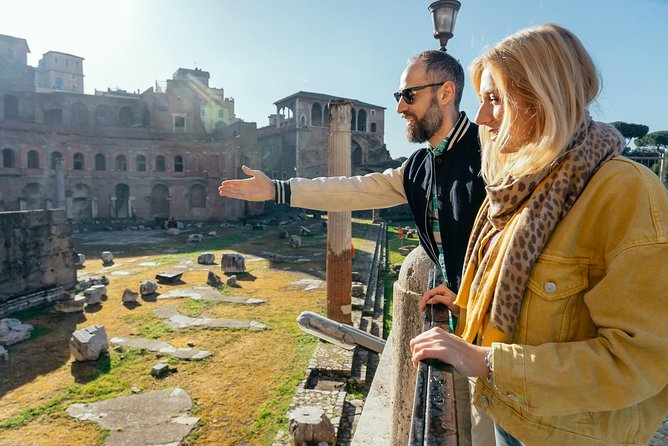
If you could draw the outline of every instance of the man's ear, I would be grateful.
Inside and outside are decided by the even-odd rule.
[[[456,87],[453,81],[447,81],[439,88],[439,99],[442,105],[447,105],[455,100],[456,91]]]

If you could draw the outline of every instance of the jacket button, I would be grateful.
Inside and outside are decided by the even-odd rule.
[[[550,281],[545,284],[544,287],[545,292],[550,293],[554,293],[557,289],[557,285],[553,282]]]
[[[487,396],[485,395],[484,394],[481,398],[482,405],[486,408],[487,408],[489,404],[489,400]]]

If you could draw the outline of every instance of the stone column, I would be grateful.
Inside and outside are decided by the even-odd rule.
[[[407,444],[410,430],[413,402],[417,371],[412,365],[410,359],[409,341],[422,331],[423,317],[419,310],[419,301],[427,290],[429,269],[433,268],[433,263],[426,254],[422,247],[419,246],[408,254],[402,265],[398,279],[394,284],[393,293],[393,305],[392,334],[395,348],[392,369],[392,397],[393,405],[392,409],[391,434],[392,446],[403,446]]]
[[[351,324],[351,286],[352,282],[351,229],[351,211],[328,212],[326,281],[327,279],[327,317],[342,323]],[[328,144],[328,176],[351,176],[351,133],[350,129],[351,113],[351,104],[347,101],[333,101],[330,105],[330,130]]]

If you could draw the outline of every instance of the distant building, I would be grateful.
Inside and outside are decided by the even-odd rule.
[[[264,205],[219,198],[216,191],[222,179],[239,177],[241,164],[260,165],[255,123],[247,123],[235,117],[233,100],[224,98],[222,89],[208,87],[209,72],[179,68],[163,88],[150,88],[141,94],[118,90],[96,91],[94,95],[83,94],[83,58],[62,52],[50,51],[44,54],[37,68],[27,66],[28,45],[24,39],[0,35],[0,211],[64,208],[69,219],[120,218],[165,219],[169,217],[195,220],[236,218],[261,212]]]
[[[43,54],[43,58],[39,62],[37,71],[36,88],[36,92],[42,92],[65,91],[84,94],[83,58],[73,55],[65,53],[52,51]]]
[[[276,114],[269,116],[269,126],[258,128],[258,143],[261,148],[263,162],[262,167],[267,174],[275,178],[285,179],[295,176],[310,178],[327,175],[327,157],[329,126],[329,102],[335,100],[346,99],[324,94],[300,91],[274,103],[276,107]],[[351,165],[353,175],[362,174],[398,166],[399,162],[392,160],[384,141],[384,107],[367,103],[353,99],[347,99],[352,105],[351,134]]]

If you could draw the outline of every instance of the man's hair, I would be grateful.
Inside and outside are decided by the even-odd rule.
[[[459,61],[444,51],[436,50],[428,50],[410,58],[408,63],[420,62],[424,63],[427,77],[430,82],[441,82],[452,81],[455,85],[455,106],[458,111],[461,100],[465,81],[464,71],[462,66]]]
[[[487,69],[491,74],[503,102],[504,114],[496,140],[492,141],[488,133],[481,130],[480,135],[483,147],[482,173],[488,185],[509,175],[514,177],[535,173],[545,168],[561,156],[576,132],[588,118],[588,107],[599,93],[600,81],[595,65],[580,40],[570,31],[556,24],[544,24],[520,31],[506,38],[475,60],[470,68],[472,83],[478,95],[483,70]],[[531,132],[529,138],[519,150],[513,153],[502,153],[516,119],[526,119]]]

